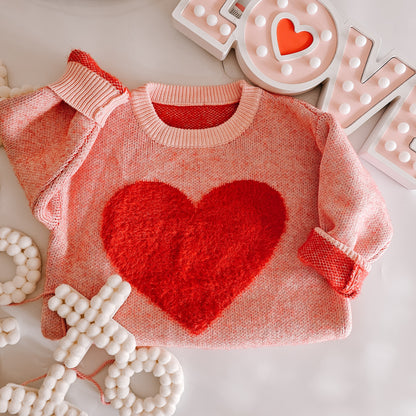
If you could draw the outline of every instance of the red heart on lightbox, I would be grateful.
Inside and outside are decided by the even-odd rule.
[[[307,53],[317,44],[317,35],[315,29],[309,26],[299,25],[294,15],[290,18],[285,14],[276,17],[272,25],[272,42],[277,59],[291,59]]]

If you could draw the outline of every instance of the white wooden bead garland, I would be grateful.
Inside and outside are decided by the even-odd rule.
[[[57,361],[64,362],[67,367],[72,368],[78,365],[93,344],[115,357],[115,362],[108,368],[108,375],[105,382],[106,387],[105,394],[112,406],[119,410],[120,416],[172,416],[175,410],[184,389],[183,374],[182,369],[177,359],[169,352],[160,348],[152,347],[144,347],[136,348],[136,342],[134,336],[112,318],[130,294],[131,286],[118,275],[112,275],[97,294],[89,300],[71,287],[65,284],[58,286],[55,290],[55,295],[49,299],[48,305],[51,310],[57,312],[59,316],[65,319],[69,327],[66,335],[60,340],[54,356]],[[132,375],[142,372],[151,372],[160,379],[160,391],[155,397],[139,398],[129,389]]]
[[[19,342],[20,338],[20,331],[18,323],[16,319],[11,317],[0,319],[0,349],[8,345],[13,345]]]
[[[54,364],[50,369],[39,390],[21,385],[10,383],[0,389],[0,413],[20,414],[18,416],[88,416],[86,412],[82,411],[68,402],[63,400],[70,386],[75,382],[77,375],[75,371],[64,367],[60,364]]]
[[[120,363],[115,363],[109,367],[105,383],[106,388],[105,393],[107,400],[110,400],[113,407],[119,410],[120,416],[134,416],[138,415],[147,416],[171,416],[175,413],[176,407],[184,390],[184,381],[182,369],[177,359],[170,353],[163,349],[155,347],[142,347],[135,350],[131,355],[127,363],[120,368]],[[150,373],[159,378],[160,384],[160,391],[153,397],[148,397],[143,399],[136,396],[131,390],[129,386],[133,375],[144,371]]]
[[[35,291],[37,282],[41,279],[41,257],[38,249],[30,237],[21,232],[8,227],[0,227],[0,252],[4,252],[11,257],[16,266],[16,271],[15,276],[11,280],[4,282],[0,282],[0,306],[4,306],[13,303],[20,303],[24,301],[28,295]]]

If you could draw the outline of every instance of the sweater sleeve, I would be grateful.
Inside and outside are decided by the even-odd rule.
[[[128,92],[117,80],[101,70],[88,54],[80,51],[73,51],[69,58],[66,71],[59,81],[30,94],[4,100],[0,104],[0,134],[5,150],[17,177],[24,190],[35,217],[51,229],[59,222],[62,200],[62,190],[86,158],[107,118],[116,107],[128,100]]]
[[[370,270],[371,264],[387,248],[392,236],[392,228],[384,201],[369,173],[362,166],[355,152],[341,128],[330,114],[322,114],[317,124],[317,144],[322,154],[319,175],[319,188],[318,203],[319,225],[311,231],[306,241],[299,250],[298,254],[301,261],[317,270],[337,292],[346,297],[355,297],[360,291],[363,282]]]

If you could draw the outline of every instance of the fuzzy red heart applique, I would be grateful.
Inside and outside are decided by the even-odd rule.
[[[125,280],[193,334],[200,334],[248,287],[269,260],[285,228],[286,212],[284,201],[278,192],[265,183],[248,180],[243,180],[225,184],[213,189],[198,202],[194,203],[181,191],[167,184],[159,182],[138,182],[122,188],[108,201],[103,212],[102,237],[106,251],[111,262]]]

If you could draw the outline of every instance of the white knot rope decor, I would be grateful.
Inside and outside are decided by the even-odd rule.
[[[20,330],[17,319],[11,317],[0,319],[0,349],[8,345],[14,345],[18,343],[20,339]]]
[[[123,305],[130,293],[132,287],[117,275],[113,275],[108,279],[106,284],[100,289],[99,293],[89,300],[68,285],[62,284],[55,289],[55,296],[51,297],[48,302],[49,309],[56,312],[60,317],[64,318],[69,328],[66,335],[59,342],[58,347],[55,351],[54,357],[57,361],[62,362],[69,368],[77,367],[93,343],[100,349],[105,349],[109,355],[115,356],[116,361],[126,362],[136,347],[135,337],[112,318],[119,308]]]
[[[0,101],[4,100],[4,99],[13,97],[26,94],[35,91],[36,89],[35,87],[28,85],[24,85],[19,88],[11,88],[8,84],[7,69],[0,59]],[[2,145],[1,136],[0,138],[0,148]]]
[[[67,369],[63,366],[59,364],[52,365],[39,390],[21,385],[10,383],[0,389],[0,413],[18,414],[20,416],[88,416],[86,412],[82,411],[64,399],[70,387],[77,378],[76,370]]]
[[[32,92],[36,90],[36,88],[32,86],[26,84],[19,88],[13,88],[9,87],[8,83],[8,79],[7,75],[8,75],[7,69],[0,59],[0,101],[4,99],[13,97],[25,94]]]
[[[85,297],[68,285],[62,284],[55,289],[55,296],[51,297],[48,302],[49,308],[65,320],[69,328],[66,335],[60,340],[54,354],[56,360],[64,363],[66,367],[73,368],[79,364],[93,344],[115,358],[115,362],[108,368],[108,374],[105,380],[105,396],[114,408],[118,409],[120,416],[172,416],[184,390],[184,379],[182,369],[177,359],[169,352],[163,349],[155,347],[141,347],[137,348],[136,341],[133,335],[112,318],[127,299],[131,291],[131,286],[118,275],[114,275],[109,277],[106,283],[91,300]],[[152,373],[155,377],[159,378],[160,388],[158,393],[153,397],[141,398],[136,396],[130,389],[131,378],[137,373],[142,372]]]
[[[35,291],[37,283],[41,277],[41,259],[39,251],[31,238],[25,234],[21,232],[8,227],[0,227],[0,253],[3,252],[12,258],[16,268],[15,275],[11,280],[4,282],[0,282],[0,306],[8,305],[13,303],[17,304],[23,302],[27,296]]]
[[[130,356],[129,361],[120,367],[120,363],[115,363],[108,368],[108,375],[105,380],[106,389],[105,394],[106,399],[110,400],[113,407],[119,410],[120,416],[134,416],[138,415],[155,416],[171,416],[175,413],[177,404],[184,390],[184,381],[182,369],[177,359],[170,353],[163,349],[155,347],[144,347],[136,349]],[[142,372],[152,373],[155,377],[159,378],[160,388],[158,393],[154,397],[140,398],[135,395],[130,388],[131,379],[133,375]]]

